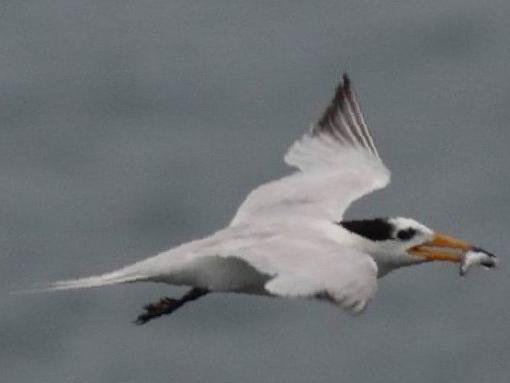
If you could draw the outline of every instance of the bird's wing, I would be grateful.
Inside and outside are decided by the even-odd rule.
[[[352,202],[366,194],[386,186],[390,179],[390,172],[380,159],[372,137],[366,124],[348,77],[344,75],[342,83],[337,87],[335,96],[317,123],[300,139],[291,146],[285,157],[285,162],[298,169],[295,173],[277,180],[262,185],[253,190],[240,207],[231,223],[233,225],[262,218],[297,215],[330,220],[339,220]]]
[[[238,251],[235,256],[243,260],[260,272],[271,277],[265,284],[265,290],[272,295],[284,297],[298,297],[326,299],[349,311],[358,312],[364,309],[366,305],[375,294],[377,287],[377,266],[375,262],[369,255],[341,245],[333,241],[314,237],[310,234],[303,232],[301,237],[292,234],[291,238],[278,237]]]

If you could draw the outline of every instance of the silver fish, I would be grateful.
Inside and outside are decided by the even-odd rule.
[[[480,248],[474,247],[467,252],[466,252],[460,264],[459,272],[461,276],[465,276],[471,267],[475,265],[479,265],[483,266],[487,269],[494,268],[498,265],[498,260],[495,255]]]

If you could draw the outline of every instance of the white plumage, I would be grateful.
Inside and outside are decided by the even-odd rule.
[[[292,174],[260,186],[251,192],[239,208],[229,226],[206,238],[190,242],[110,273],[81,279],[57,282],[50,286],[48,290],[63,290],[144,281],[163,282],[174,285],[196,286],[202,291],[224,292],[228,291],[288,297],[313,297],[323,299],[355,312],[362,310],[375,293],[378,277],[395,268],[428,260],[409,252],[432,240],[434,232],[415,221],[398,218],[378,223],[390,227],[387,238],[374,239],[376,234],[363,234],[355,229],[349,230],[339,224],[345,211],[352,202],[373,191],[384,187],[389,183],[390,173],[380,159],[346,75],[338,88],[334,98],[317,124],[291,147],[285,157],[286,163],[297,169]],[[411,230],[412,237],[404,240],[397,238],[399,230]]]

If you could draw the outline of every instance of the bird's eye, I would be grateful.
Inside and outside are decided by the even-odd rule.
[[[397,235],[398,239],[403,240],[409,240],[415,236],[416,232],[416,230],[412,228],[406,228],[408,229],[400,230],[397,233]]]

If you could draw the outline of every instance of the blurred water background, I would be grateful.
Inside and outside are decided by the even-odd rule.
[[[510,4],[506,1],[276,1],[38,1],[3,1],[0,5],[0,368],[1,382],[289,382],[507,382],[510,375],[510,320],[508,262],[510,99]],[[364,315],[353,318],[326,304],[229,295],[210,296],[148,326],[136,327],[131,323],[143,305],[164,295],[180,294],[183,290],[162,285],[123,286],[85,291],[13,297],[8,293],[38,283],[108,271],[223,227],[250,188],[287,172],[281,158],[288,145],[320,115],[344,69],[350,73],[383,158],[394,174],[391,187],[355,204],[348,217],[409,215],[436,229],[472,241],[500,255],[503,267],[490,274],[477,269],[460,279],[456,267],[442,264],[423,266],[394,273],[382,281],[375,301]]]

